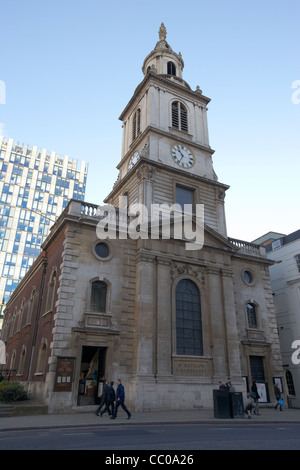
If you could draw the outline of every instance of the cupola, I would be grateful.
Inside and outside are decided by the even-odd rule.
[[[146,76],[149,71],[155,72],[160,75],[168,76],[169,78],[176,77],[182,80],[182,72],[184,64],[181,53],[178,54],[173,51],[171,47],[166,40],[166,36],[167,32],[165,27],[163,23],[162,23],[159,30],[159,40],[156,45],[153,51],[145,58],[142,69],[144,76]]]

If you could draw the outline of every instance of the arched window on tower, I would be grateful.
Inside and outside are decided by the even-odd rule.
[[[177,284],[176,291],[176,353],[179,355],[186,355],[203,356],[203,350],[202,325],[200,294],[198,287],[194,282],[188,279],[183,279]]]
[[[172,127],[179,130],[186,132],[188,132],[188,121],[187,110],[185,106],[181,103],[178,101],[176,101],[172,103]]]
[[[141,132],[140,128],[141,116],[141,112],[140,108],[138,108],[133,117],[132,132],[132,140],[135,140],[140,133]]]
[[[90,306],[90,310],[93,312],[100,312],[105,313],[106,311],[106,304],[107,286],[105,282],[97,280],[97,281],[92,282],[91,297]]]
[[[176,67],[174,63],[170,61],[167,64],[167,74],[171,75],[176,76]]]

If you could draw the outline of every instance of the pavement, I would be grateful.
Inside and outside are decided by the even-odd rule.
[[[273,424],[275,425],[287,423],[294,424],[300,424],[300,409],[284,408],[282,412],[270,405],[265,407],[260,405],[260,415],[252,415],[250,420],[246,417],[238,417],[221,419],[214,417],[214,409],[202,409],[163,411],[139,412],[133,413],[129,421],[123,409],[119,409],[117,418],[112,421],[106,413],[101,417],[95,416],[95,411],[97,407],[78,407],[70,413],[54,414],[37,414],[17,416],[4,416],[0,417],[0,431],[24,430],[29,429],[45,429],[66,427],[69,428],[91,426],[148,425],[185,424],[209,424],[213,425],[218,424],[239,424]]]

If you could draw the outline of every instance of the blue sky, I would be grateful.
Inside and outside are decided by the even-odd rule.
[[[214,167],[220,181],[231,186],[225,198],[228,236],[250,241],[269,231],[289,233],[300,228],[299,214],[300,122],[300,0],[207,1],[191,0],[116,1],[88,0],[2,0],[0,9],[1,21],[0,40],[1,50],[0,82],[6,86],[5,103],[0,100],[0,121],[3,134],[21,143],[32,145],[89,162],[86,200],[100,205],[109,193],[117,177],[117,165],[121,156],[122,127],[118,118],[143,77],[141,69],[144,59],[155,46],[161,21],[167,28],[167,40],[175,52],[182,52],[184,63],[183,77],[194,90],[198,84],[205,95],[211,98],[208,114],[210,145],[215,151],[213,157]]]

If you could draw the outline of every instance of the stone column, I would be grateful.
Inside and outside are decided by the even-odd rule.
[[[155,269],[154,258],[150,255],[141,252],[137,259],[136,278],[137,276],[136,303],[137,329],[136,343],[137,341],[137,375],[153,375],[153,356],[154,352],[153,345],[154,316],[155,300],[154,296],[155,288]]]
[[[207,268],[208,289],[210,300],[210,319],[211,325],[213,366],[214,374],[217,380],[223,380],[228,377],[229,373],[227,356],[228,358],[227,344],[225,332],[225,321],[223,307],[222,288],[220,280],[220,270],[216,268]]]
[[[233,279],[233,272],[229,269],[222,269],[221,272],[222,291],[224,315],[225,331],[227,346],[227,356],[229,377],[234,381],[240,381],[241,377],[241,372],[240,355],[237,325],[234,294]]]
[[[170,281],[170,265],[169,260],[159,259],[158,257],[156,266],[157,270],[156,285],[157,302],[156,313],[156,358],[157,356],[156,371],[157,375],[163,377],[171,375],[172,366],[171,362],[172,354],[172,324],[171,313],[172,303]]]
[[[240,380],[241,374],[239,348],[236,320],[232,274],[231,270],[208,268],[208,274],[210,298],[211,319],[212,341],[212,352],[214,364],[214,370],[215,380],[224,380],[229,377],[233,380]]]

